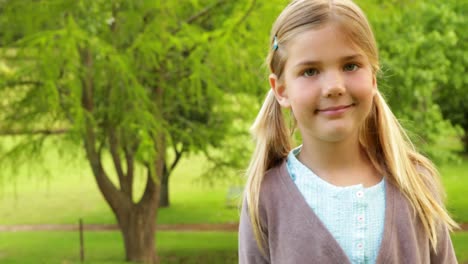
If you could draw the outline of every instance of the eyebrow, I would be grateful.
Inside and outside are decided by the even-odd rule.
[[[343,62],[348,61],[357,60],[365,58],[363,55],[359,54],[352,54],[354,55],[345,56],[338,59],[338,61]],[[304,61],[300,62],[294,66],[296,67],[294,68],[305,66],[316,65],[320,65],[321,63],[321,61],[306,60]]]

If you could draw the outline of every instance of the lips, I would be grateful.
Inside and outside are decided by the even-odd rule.
[[[340,110],[342,110],[346,109],[355,105],[353,102],[352,104],[344,105],[332,106],[320,109],[317,109],[316,112],[340,112]]]

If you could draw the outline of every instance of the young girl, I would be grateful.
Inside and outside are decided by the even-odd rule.
[[[379,70],[377,49],[373,34],[365,16],[358,6],[349,0],[295,0],[288,5],[276,20],[271,33],[271,48],[267,61],[271,72],[269,79],[271,88],[252,128],[257,144],[247,173],[248,177],[239,228],[239,263],[457,263],[448,231],[457,225],[445,210],[437,172],[430,161],[415,151],[404,131],[380,94],[377,86],[376,75]],[[302,137],[302,146],[291,149],[291,132],[286,125],[281,108],[289,109]]]

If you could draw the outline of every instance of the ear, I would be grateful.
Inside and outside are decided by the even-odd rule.
[[[274,93],[275,97],[279,104],[283,107],[288,108],[291,106],[289,100],[285,85],[281,82],[280,82],[275,74],[270,74],[269,77],[270,86]]]

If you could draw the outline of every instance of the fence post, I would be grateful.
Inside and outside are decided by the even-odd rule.
[[[81,217],[79,220],[79,229],[80,245],[80,261],[83,262],[84,262],[84,247],[83,230],[83,222]]]

